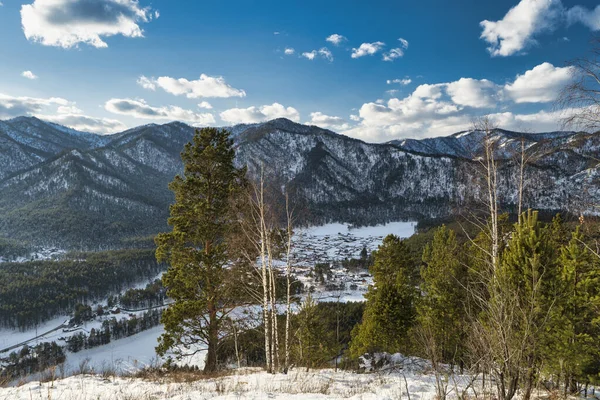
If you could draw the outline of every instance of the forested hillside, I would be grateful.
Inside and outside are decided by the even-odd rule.
[[[183,169],[179,153],[192,136],[194,128],[181,123],[142,126],[115,135],[103,136],[83,133],[31,118],[22,117],[0,123],[0,164],[0,237],[16,239],[35,245],[57,246],[75,249],[120,248],[149,243],[147,238],[166,229],[167,206],[174,200],[166,185]],[[348,222],[362,225],[401,219],[421,220],[455,215],[469,205],[479,203],[481,171],[477,157],[481,150],[482,136],[481,131],[465,132],[452,137],[373,144],[349,138],[321,128],[294,123],[283,118],[263,123],[231,127],[237,153],[236,165],[248,167],[255,177],[260,166],[265,164],[269,181],[273,186],[286,187],[302,210],[303,222]],[[497,147],[502,202],[506,209],[514,209],[517,193],[516,175],[518,166],[515,158],[524,140],[526,151],[524,205],[541,210],[578,213],[598,211],[589,205],[598,201],[599,192],[593,190],[599,179],[595,158],[600,148],[600,135],[570,132],[527,134],[497,130],[493,138]]]

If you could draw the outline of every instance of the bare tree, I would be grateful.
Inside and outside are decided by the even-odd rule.
[[[524,195],[526,187],[526,175],[527,165],[531,163],[534,158],[538,155],[537,151],[528,149],[526,142],[527,142],[526,137],[522,136],[518,139],[520,144],[519,149],[515,151],[512,156],[514,164],[518,168],[517,187],[517,205],[518,219],[520,219],[524,209]],[[527,129],[523,129],[522,132],[529,133]]]
[[[525,140],[522,136],[520,139],[520,157],[518,162],[519,168],[518,194],[518,217],[520,221],[522,211],[523,203],[524,181],[525,168],[527,160],[526,159],[526,153]]]
[[[564,115],[563,121],[563,126],[582,130],[593,131],[597,130],[600,126],[600,37],[597,37],[592,40],[592,49],[590,53],[587,57],[579,58],[574,60],[569,63],[573,79],[562,91],[556,103],[557,108],[563,111]]]
[[[246,281],[245,290],[255,304],[261,304],[262,318],[265,339],[265,359],[267,371],[274,373],[281,370],[285,372],[289,369],[290,349],[290,327],[293,277],[292,272],[293,234],[293,214],[289,201],[289,196],[285,193],[285,215],[278,200],[279,188],[273,189],[273,182],[268,186],[265,171],[261,165],[259,177],[248,192],[250,208],[249,216],[243,223],[243,229],[250,244],[251,251],[247,251],[245,255],[246,259],[251,266],[251,275]],[[285,340],[285,349],[282,349],[280,342],[280,332],[278,316],[278,280],[280,275],[276,265],[278,260],[286,262],[285,274],[287,286]],[[282,350],[285,350],[285,360],[281,362]],[[283,218],[286,218],[285,226],[281,226]]]
[[[486,230],[491,242],[490,250],[485,252],[489,255],[491,270],[496,271],[499,260],[499,200],[498,171],[498,164],[496,150],[497,144],[493,134],[497,127],[487,115],[473,122],[473,129],[483,133],[481,155],[474,157],[481,168],[484,181],[484,185],[486,193],[486,199],[483,200],[485,204],[488,222],[485,224],[478,220],[476,224]]]
[[[285,198],[286,218],[286,264],[286,315],[285,338],[285,352],[284,373],[287,373],[289,368],[290,350],[290,334],[291,312],[291,287],[292,283],[291,276],[291,260],[293,241],[293,213],[290,208],[289,199],[289,195],[286,190]]]
[[[268,205],[265,196],[265,184],[264,169],[261,165],[261,169],[258,182],[252,184],[248,193],[250,209],[248,216],[242,223],[242,229],[250,246],[243,254],[251,266],[251,273],[246,282],[244,289],[252,301],[262,305],[262,320],[264,332],[265,358],[267,372],[273,372],[273,362],[272,335],[271,328],[272,324],[271,311],[272,275],[270,270],[272,263],[270,259],[271,251],[271,230]]]
[[[485,207],[485,220],[478,215],[471,216],[471,222],[477,226],[483,235],[484,240],[469,237],[474,250],[477,266],[470,265],[469,270],[472,282],[468,288],[469,295],[468,308],[471,324],[471,346],[473,362],[482,369],[484,380],[487,370],[490,377],[489,383],[496,382],[496,396],[502,400],[511,400],[517,392],[521,371],[521,359],[518,345],[514,343],[515,332],[511,332],[515,325],[516,313],[514,298],[505,291],[500,279],[500,256],[501,248],[499,191],[497,141],[494,135],[497,128],[489,117],[485,116],[473,122],[473,129],[482,132],[483,136],[479,153],[473,157],[478,164],[482,192],[486,194],[481,199]],[[519,177],[518,188],[519,203],[521,203],[524,177],[524,162],[525,156],[523,153],[523,170]],[[438,384],[438,395],[442,395],[447,385],[442,379]],[[524,141],[521,152],[524,153]]]

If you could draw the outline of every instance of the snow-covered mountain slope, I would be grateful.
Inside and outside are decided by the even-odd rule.
[[[405,150],[416,152],[428,155],[434,155],[453,156],[471,159],[478,156],[483,150],[483,146],[485,134],[484,131],[474,130],[455,133],[449,136],[423,139],[420,140],[414,139],[395,140],[388,142]],[[555,146],[578,134],[575,132],[567,131],[563,131],[540,133],[521,133],[499,129],[495,129],[492,136],[496,144],[497,156],[504,158],[510,158],[521,152],[522,140],[526,148],[540,144],[550,143]]]
[[[16,171],[22,170],[38,163],[46,157],[45,153],[38,150],[19,143],[5,133],[7,129],[6,124],[0,121],[0,179],[1,179]]]
[[[172,196],[166,185],[183,167],[179,155],[184,145],[192,138],[194,128],[178,122],[161,125],[145,125],[111,136],[91,136],[30,118],[18,118],[0,124],[0,166],[7,166],[0,175],[0,234],[46,244],[59,244],[63,246],[92,247],[107,240],[115,246],[121,238],[151,234],[164,229]],[[481,148],[482,132],[464,132],[450,137],[379,144],[370,144],[313,126],[300,125],[284,118],[263,123],[231,127],[237,153],[236,163],[256,175],[262,165],[273,186],[287,189],[306,212],[303,217],[312,222],[347,222],[364,224],[403,219],[415,220],[447,216],[477,204],[482,195],[481,174],[477,157]],[[600,152],[600,135],[568,132],[556,132],[545,134],[522,134],[499,130],[494,133],[500,161],[500,190],[504,205],[509,209],[516,201],[516,166],[513,157],[521,148],[521,136],[525,140],[527,151],[525,206],[546,210],[593,211],[589,204],[600,203],[598,159]]]
[[[0,126],[0,131],[17,142],[38,150],[49,155],[52,155],[64,150],[73,148],[82,149],[96,148],[104,145],[113,139],[109,136],[104,136],[85,132],[81,132],[52,123],[46,122],[33,117],[18,117],[13,119],[5,121]]]

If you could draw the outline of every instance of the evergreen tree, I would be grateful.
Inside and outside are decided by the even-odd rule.
[[[162,319],[166,332],[160,337],[157,351],[161,356],[171,349],[181,356],[183,349],[198,350],[198,343],[207,346],[205,372],[217,370],[217,348],[220,342],[225,318],[237,301],[231,291],[235,284],[234,276],[226,267],[234,252],[231,238],[236,226],[235,201],[245,183],[245,169],[235,169],[233,144],[226,129],[204,128],[196,131],[192,142],[186,145],[181,155],[185,167],[183,176],[177,176],[169,186],[175,195],[175,203],[171,206],[169,222],[172,232],[159,234],[155,239],[157,246],[156,255],[158,260],[169,263],[169,269],[163,276],[163,284],[167,289],[167,295],[176,302],[164,312]]]
[[[570,242],[565,246],[561,248],[559,262],[562,268],[562,277],[564,288],[560,310],[558,314],[559,322],[556,327],[551,331],[552,337],[546,349],[546,357],[556,375],[563,379],[565,391],[576,392],[576,382],[594,383],[593,376],[597,377],[600,370],[600,351],[597,346],[600,336],[600,269],[594,264],[595,260],[589,251],[583,244],[583,237],[578,228],[572,235]]]
[[[370,270],[375,283],[370,287],[366,295],[366,304],[362,322],[353,329],[350,351],[353,357],[358,357],[368,352],[385,351],[393,353],[406,350],[408,346],[407,332],[413,325],[415,318],[415,302],[417,295],[414,277],[415,273],[409,250],[403,241],[395,235],[388,235],[374,254],[374,263]]]
[[[422,285],[421,290],[424,296],[417,305],[419,328],[429,358],[438,362],[453,364],[462,363],[465,352],[467,329],[466,304],[468,271],[466,265],[459,259],[460,248],[457,243],[455,233],[444,225],[435,232],[433,242],[425,248],[423,255],[424,265],[421,270]]]
[[[309,293],[302,304],[297,317],[298,325],[298,330],[296,336],[298,344],[297,349],[297,357],[299,361],[307,367],[307,372],[310,368],[320,366],[332,356],[335,352],[331,342],[332,331],[327,330],[325,318],[321,314],[317,304]]]
[[[549,339],[549,333],[558,326],[558,299],[561,294],[561,275],[557,260],[556,240],[553,236],[557,225],[544,226],[539,222],[537,212],[528,211],[521,217],[503,254],[500,267],[491,283],[491,296],[490,301],[497,311],[496,322],[503,321],[504,326],[491,328],[501,330],[493,342],[500,342],[501,346],[494,361],[500,370],[498,376],[503,377],[497,382],[502,399],[511,399],[521,382],[524,389],[523,399],[529,399],[542,361],[543,348]]]

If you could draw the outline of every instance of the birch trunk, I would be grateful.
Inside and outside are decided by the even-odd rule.
[[[285,356],[284,373],[287,374],[289,367],[290,349],[289,338],[291,311],[291,261],[292,239],[292,227],[291,214],[289,208],[289,201],[287,191],[286,193],[286,207],[287,229],[286,263],[286,286],[287,290],[286,307],[285,345]]]

